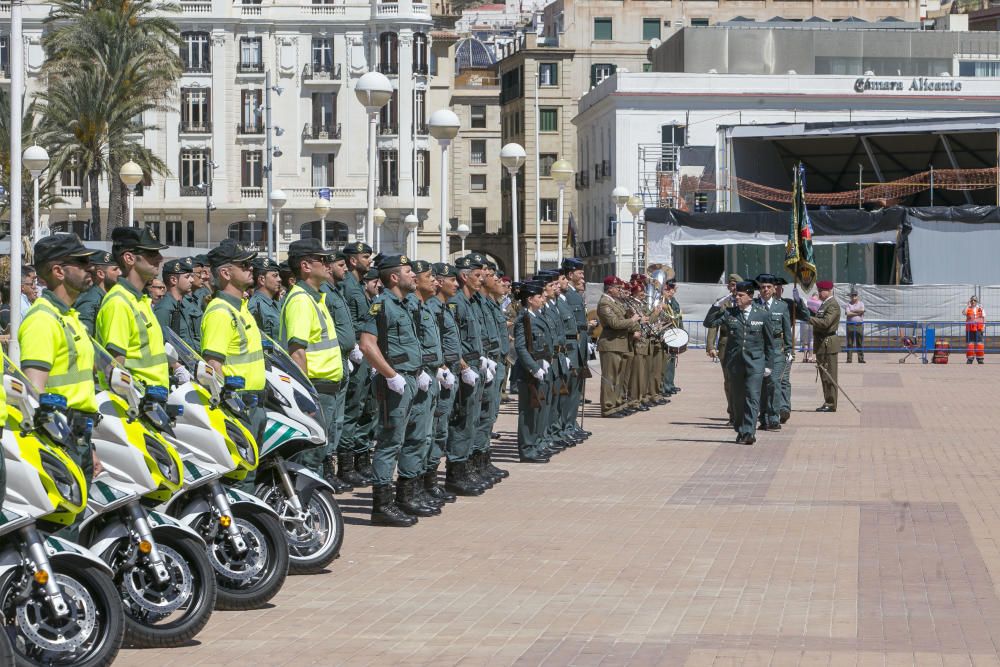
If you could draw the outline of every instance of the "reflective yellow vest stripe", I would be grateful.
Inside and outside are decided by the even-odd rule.
[[[136,322],[139,341],[139,351],[140,357],[137,359],[126,356],[124,366],[131,370],[151,369],[155,366],[169,363],[164,350],[156,353],[152,351],[147,330],[151,324],[141,310],[137,309],[126,295],[118,291],[110,291],[104,300],[120,299],[128,306]],[[100,341],[103,346],[106,341]]]
[[[93,382],[93,367],[78,368],[79,354],[76,345],[75,339],[78,334],[65,320],[58,312],[42,299],[37,299],[38,311],[55,319],[64,331],[67,345],[68,363],[66,372],[57,374],[50,372],[46,382],[46,388],[71,386],[83,382]],[[89,342],[89,338],[84,339]]]

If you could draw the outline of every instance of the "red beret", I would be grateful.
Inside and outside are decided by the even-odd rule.
[[[830,290],[834,289],[834,281],[829,281],[823,280],[825,281],[817,281],[816,285],[817,289],[824,290]]]
[[[609,275],[604,278],[603,283],[605,287],[617,285],[619,283],[619,279],[613,275]]]
[[[507,283],[511,283],[512,281],[510,276],[504,276],[500,277],[501,282]]]

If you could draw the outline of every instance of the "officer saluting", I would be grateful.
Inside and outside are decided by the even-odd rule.
[[[366,359],[377,372],[376,389],[380,422],[373,463],[374,469],[372,523],[376,525],[407,527],[416,523],[418,519],[396,504],[391,484],[398,460],[400,464],[400,481],[398,487],[403,496],[401,502],[409,505],[418,461],[399,460],[401,450],[413,451],[415,460],[419,449],[406,443],[414,399],[417,391],[417,377],[421,372],[421,349],[415,324],[404,298],[416,288],[409,260],[405,255],[384,257],[379,267],[380,280],[385,287],[382,299],[370,307],[368,320],[362,325],[359,345]]]
[[[154,313],[162,328],[172,330],[186,343],[194,349],[198,349],[200,333],[197,329],[199,325],[189,309],[184,306],[184,298],[192,292],[193,261],[189,258],[172,260],[165,262],[163,268],[163,277],[167,290],[163,297],[153,308]]]
[[[728,334],[723,362],[726,366],[730,385],[730,399],[737,435],[736,442],[752,446],[756,440],[756,426],[759,410],[762,379],[771,374],[771,369],[766,367],[767,360],[778,353],[778,343],[772,332],[769,313],[753,301],[754,285],[753,281],[740,281],[735,287],[736,305],[724,308],[717,304],[711,307],[703,323],[705,327],[726,326]]]
[[[86,329],[71,306],[81,292],[90,286],[89,259],[101,252],[85,248],[75,234],[58,233],[41,239],[33,248],[37,272],[48,287],[27,312],[17,333],[21,351],[21,365],[27,377],[39,392],[53,393],[65,397],[77,446],[75,450],[67,452],[82,469],[88,481],[101,469],[92,448],[87,420],[92,425],[97,418],[97,404],[93,374],[95,354]]]

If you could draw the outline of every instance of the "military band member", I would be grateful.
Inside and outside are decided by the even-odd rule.
[[[170,329],[194,350],[200,350],[199,338],[200,334],[196,329],[200,324],[191,315],[191,311],[184,306],[184,299],[192,292],[192,281],[193,263],[191,258],[169,260],[164,263],[162,271],[164,282],[167,288],[165,295],[153,307],[153,311],[159,324],[164,330]]]
[[[633,352],[633,343],[640,335],[640,316],[634,313],[628,316],[626,308],[622,301],[622,290],[625,283],[615,276],[609,276],[604,279],[604,293],[598,302],[597,313],[602,328],[598,343],[600,358],[602,379],[601,386],[602,417],[623,417],[635,412],[625,398],[625,388],[628,382],[628,374]]]
[[[730,402],[736,419],[737,443],[752,445],[756,440],[756,428],[760,405],[761,386],[763,378],[771,374],[771,369],[766,366],[767,362],[778,350],[778,343],[772,333],[769,314],[753,300],[754,284],[751,280],[737,283],[735,293],[736,305],[727,307],[716,304],[711,307],[704,321],[704,327],[717,327],[725,325],[728,330],[725,355],[722,362],[727,367],[730,384]]]
[[[777,343],[766,363],[772,371],[771,375],[764,378],[761,397],[760,418],[760,429],[765,430],[780,430],[781,396],[781,384],[786,372],[786,367],[792,354],[791,319],[787,306],[776,294],[776,277],[771,274],[760,274],[755,278],[760,290],[758,303],[768,314],[772,333]]]
[[[272,260],[266,257],[258,257],[253,262],[254,282],[255,290],[248,300],[248,307],[262,333],[275,340],[279,339],[280,319],[281,307],[278,299],[281,289],[280,272],[277,264]]]
[[[101,251],[92,257],[90,263],[90,272],[92,277],[93,285],[79,296],[73,305],[74,311],[76,309],[79,319],[92,337],[95,333],[95,324],[97,315],[104,296],[107,292],[117,281],[121,274],[121,269],[117,264],[111,252]]]
[[[664,315],[671,325],[678,328],[683,328],[683,314],[679,303],[676,298],[677,284],[674,279],[667,279],[663,284],[661,301]],[[673,395],[682,390],[675,384],[678,353],[667,352],[662,385],[664,394],[668,396]]]

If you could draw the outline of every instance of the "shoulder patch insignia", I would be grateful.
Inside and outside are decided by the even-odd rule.
[[[381,303],[377,302],[372,304],[369,311],[369,315],[373,316],[377,316],[381,309]]]
[[[453,313],[457,311],[457,304],[452,303],[448,303],[448,307]]]

